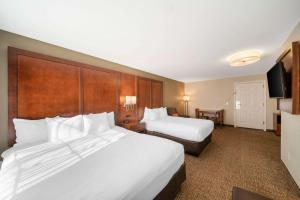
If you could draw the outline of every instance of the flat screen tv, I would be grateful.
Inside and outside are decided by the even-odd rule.
[[[279,62],[274,66],[267,72],[267,76],[269,89],[269,96],[272,98],[290,98],[291,94],[290,89],[290,74],[287,73],[284,67],[284,66],[283,62]]]

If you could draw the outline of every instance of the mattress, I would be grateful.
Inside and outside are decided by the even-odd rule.
[[[45,143],[21,149],[11,151],[5,156],[0,173],[0,199],[16,199],[20,200],[49,199],[73,200],[80,199],[103,199],[107,200],[114,199],[152,199],[167,185],[171,178],[178,170],[184,162],[184,151],[182,145],[165,139],[140,134],[117,127],[104,133],[100,136],[88,136],[65,143]]]
[[[196,142],[201,142],[209,135],[210,135],[214,128],[214,124],[213,121],[209,120],[201,119],[189,118],[175,117],[171,116],[167,116],[167,117],[158,120],[148,121],[146,123],[146,129],[149,131],[153,131],[180,138]]]

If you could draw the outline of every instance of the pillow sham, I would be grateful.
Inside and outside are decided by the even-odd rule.
[[[110,129],[109,123],[108,121],[108,117],[106,112],[103,113],[95,114],[84,115],[83,117],[84,125],[84,132],[88,134],[97,134],[105,131],[109,129]]]
[[[150,109],[149,116],[149,120],[154,121],[152,120],[157,120],[161,118],[161,112],[160,108],[155,108],[157,109]]]
[[[16,133],[16,143],[22,145],[24,145],[37,142],[46,142],[48,138],[47,124],[45,119],[35,120],[20,119],[14,118],[13,121],[15,127]]]
[[[82,137],[86,136],[86,134],[83,129],[83,119],[82,115],[78,115],[70,118],[64,118],[58,117],[60,118],[46,118],[46,120],[48,127],[48,140],[51,142],[65,142],[73,140]]]
[[[150,109],[146,107],[145,107],[144,111],[144,115],[142,120],[140,121],[144,123],[148,121],[149,119],[149,113],[151,109]]]
[[[110,128],[111,128],[115,127],[115,123],[114,112],[111,112],[107,113],[107,116]]]
[[[167,117],[168,116],[167,109],[166,107],[161,107],[160,110],[160,118],[163,119]]]

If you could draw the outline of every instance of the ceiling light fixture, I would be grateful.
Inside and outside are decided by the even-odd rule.
[[[236,67],[248,65],[256,62],[260,60],[261,58],[262,52],[259,50],[248,50],[246,51],[238,52],[228,57],[229,64],[234,67]]]

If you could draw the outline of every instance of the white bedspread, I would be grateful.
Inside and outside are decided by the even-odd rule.
[[[167,184],[171,178],[184,162],[184,155],[183,146],[177,143],[163,139],[135,133],[117,127],[108,131],[102,136],[89,136],[61,144],[46,143],[23,149],[10,152],[5,158],[0,173],[0,199],[37,200],[43,199],[44,200],[77,200],[93,199],[98,200],[102,199],[106,200],[115,199],[153,199]]]
[[[168,116],[162,119],[152,121],[148,121],[146,122],[146,126],[147,130],[161,133],[188,140],[193,141],[200,142],[204,140],[213,130],[214,129],[214,125],[213,121],[209,120],[191,118],[187,118],[177,117]]]

